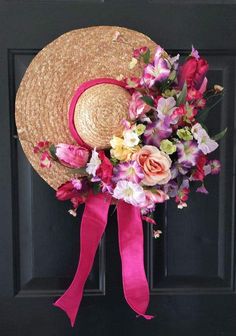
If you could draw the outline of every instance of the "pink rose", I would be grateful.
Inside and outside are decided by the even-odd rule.
[[[160,151],[157,147],[149,145],[145,145],[142,149],[133,155],[133,159],[135,159],[143,169],[145,176],[142,182],[144,185],[153,186],[157,184],[162,185],[167,183],[171,178],[170,167],[172,162],[168,155]]]
[[[132,95],[132,96],[129,107],[129,116],[131,120],[134,120],[142,116],[150,110],[150,106],[149,106],[141,99],[142,95],[140,92],[134,92]]]
[[[71,168],[80,168],[85,166],[88,160],[89,155],[89,151],[87,149],[80,146],[63,144],[60,144],[56,145],[56,151],[55,153],[61,163]]]

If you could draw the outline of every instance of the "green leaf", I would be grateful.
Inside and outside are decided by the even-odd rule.
[[[216,141],[218,141],[222,139],[226,133],[227,132],[227,128],[224,129],[224,130],[212,137],[211,138]]]
[[[197,118],[196,116],[196,120],[200,122],[201,123],[205,121],[207,119],[208,115],[208,114],[210,111],[211,110],[222,100],[223,96],[222,95],[220,99],[219,99],[212,105],[198,113]]]
[[[145,54],[143,54],[142,58],[143,56],[143,59],[144,63],[147,64],[149,63],[150,59],[150,49],[148,48]]]
[[[149,96],[142,96],[141,99],[148,105],[152,107],[154,106],[154,102],[152,98]]]
[[[95,182],[91,184],[92,190],[95,195],[99,193],[100,191],[100,183],[99,182]]]
[[[187,86],[186,81],[183,86],[182,90],[177,99],[176,105],[179,106],[182,104],[184,104],[186,102],[187,90]]]
[[[119,164],[119,160],[113,157],[110,159],[110,160],[113,166],[115,166]]]
[[[196,120],[200,122],[201,123],[205,121],[208,115],[209,111],[208,107],[207,109],[201,110],[200,114],[199,112],[197,116],[196,115]]]
[[[52,144],[51,146],[50,144],[49,151],[53,159],[58,160],[57,156],[56,155],[56,148],[54,144]]]

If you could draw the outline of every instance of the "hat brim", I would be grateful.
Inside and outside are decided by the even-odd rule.
[[[125,77],[134,76],[139,76],[141,71],[140,66],[129,70],[129,64],[131,60],[133,49],[145,46],[150,47],[152,54],[158,45],[144,34],[125,28],[109,26],[97,26],[71,31],[61,36],[48,45],[38,53],[29,66],[23,78],[17,93],[15,116],[19,139],[26,155],[31,164],[38,173],[52,188],[57,189],[62,183],[73,178],[68,168],[56,163],[49,169],[40,167],[39,158],[33,152],[33,146],[40,141],[48,141],[55,144],[60,143],[75,144],[68,127],[68,113],[71,100],[77,88],[84,82],[92,79],[104,77],[117,78],[121,75]],[[119,38],[114,38],[118,34]]]

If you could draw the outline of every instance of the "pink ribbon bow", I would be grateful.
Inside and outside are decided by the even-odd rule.
[[[142,316],[146,319],[151,319],[153,316],[145,314],[149,301],[149,290],[144,268],[143,253],[143,230],[140,209],[122,201],[119,201],[117,207],[118,223],[119,245],[122,267],[122,278],[124,294],[126,300],[129,305],[138,315]],[[79,263],[73,280],[70,286],[66,291],[54,304],[56,306],[64,310],[68,316],[73,328],[82,297],[84,286],[92,267],[97,249],[107,224],[107,217],[109,208],[111,201],[111,195],[101,193],[96,195],[90,194],[86,201],[85,208],[81,224],[80,233],[80,254]]]
[[[126,300],[129,305],[137,314],[142,316],[146,319],[151,319],[153,316],[145,314],[149,301],[149,290],[144,268],[143,251],[143,230],[140,209],[124,202],[120,200],[117,206],[119,245],[122,267],[122,278],[124,294]],[[108,194],[99,194],[95,195],[90,193],[85,204],[85,208],[81,224],[80,235],[80,255],[79,262],[75,276],[70,286],[66,291],[54,304],[65,311],[69,318],[73,328],[82,297],[84,286],[92,267],[97,248],[107,225],[107,216],[112,197]],[[70,104],[69,117],[69,127],[72,135],[79,145],[89,148],[83,141],[77,132],[74,123],[74,113],[77,101],[83,92],[93,86],[104,83],[112,84],[125,87],[124,83],[111,78],[99,78],[83,83],[77,90]]]

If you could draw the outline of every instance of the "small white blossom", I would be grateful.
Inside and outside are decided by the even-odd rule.
[[[95,177],[96,176],[96,172],[101,163],[101,161],[98,155],[98,153],[95,148],[92,152],[92,155],[90,160],[87,164],[86,168],[86,172],[91,175]]]
[[[126,130],[128,131],[124,131],[124,145],[127,147],[133,147],[137,145],[138,145],[138,144],[140,140],[136,132],[132,130]]]

